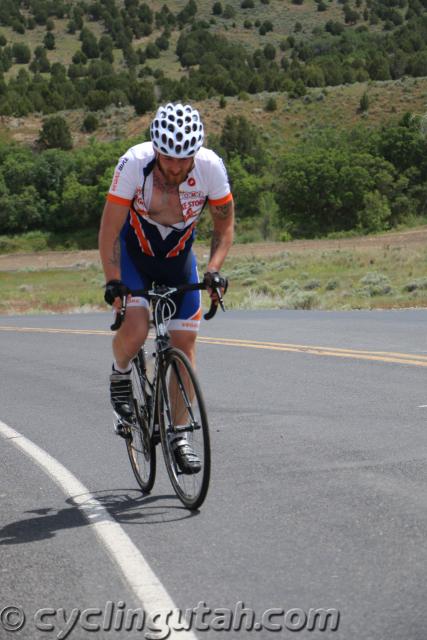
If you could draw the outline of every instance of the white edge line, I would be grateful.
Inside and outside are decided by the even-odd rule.
[[[163,612],[177,610],[176,606],[164,587],[151,568],[140,551],[125,532],[117,521],[115,521],[105,508],[73,474],[63,465],[48,453],[30,440],[0,420],[0,435],[21,450],[41,467],[60,487],[73,501],[88,521],[88,526],[92,527],[96,534],[120,569],[124,578],[134,593],[146,614],[149,615],[159,611]],[[171,631],[169,638],[184,638],[188,640],[198,640],[191,630],[187,631],[183,629],[178,632]],[[157,636],[151,632],[153,639]]]

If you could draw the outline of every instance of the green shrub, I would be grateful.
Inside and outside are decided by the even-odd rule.
[[[82,126],[82,131],[89,133],[93,132],[97,129],[99,124],[98,119],[95,114],[91,113],[88,113],[84,119]]]
[[[407,283],[402,287],[403,291],[412,292],[418,290],[427,290],[427,277],[422,277],[424,278],[419,278],[414,280]]]
[[[338,288],[339,284],[337,280],[333,279],[331,279],[326,283],[325,288],[326,291],[332,291]]]
[[[286,296],[285,301],[286,308],[295,309],[310,309],[314,307],[317,302],[317,298],[315,294],[310,292],[296,291]]]
[[[320,280],[316,279],[310,279],[312,280],[308,280],[304,285],[304,290],[308,290],[307,291],[316,289],[320,288],[321,284]]]
[[[272,112],[277,110],[277,102],[275,98],[274,97],[270,97],[266,103],[264,109],[268,112]]]
[[[52,116],[44,120],[38,141],[41,146],[45,148],[58,148],[67,150],[72,148],[72,140],[70,131],[66,120],[61,116]]]
[[[371,272],[362,277],[360,281],[363,286],[362,293],[369,296],[373,296],[386,295],[391,293],[392,289],[388,277],[383,274],[375,272]]]
[[[285,279],[280,285],[281,289],[285,291],[295,291],[300,289],[299,283],[295,280],[291,279]]]

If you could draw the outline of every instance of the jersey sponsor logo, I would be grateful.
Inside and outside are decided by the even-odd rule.
[[[204,204],[205,200],[204,197],[203,199],[195,200],[183,203],[182,207],[184,208],[182,209],[191,209],[199,207]]]
[[[182,323],[181,321],[181,326],[193,329],[198,329],[200,323],[198,322],[189,322],[183,321]]]
[[[119,181],[120,175],[120,173],[117,169],[114,174],[113,180],[111,188],[111,191],[115,191],[117,187]]]
[[[123,169],[125,165],[128,161],[128,158],[126,157],[124,158],[123,158],[117,168],[117,169],[120,173]]]
[[[205,195],[202,191],[180,191],[179,195],[181,200],[186,200],[198,198],[198,199],[202,198],[204,203]]]
[[[190,186],[194,186],[196,183],[195,179],[192,177],[190,177],[187,182],[188,182],[189,187]]]

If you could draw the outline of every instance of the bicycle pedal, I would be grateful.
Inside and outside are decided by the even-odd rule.
[[[118,420],[118,421],[114,423],[114,430],[116,434],[117,435],[125,439],[130,440],[132,439],[132,436],[131,431],[128,424],[127,423],[120,420]]]

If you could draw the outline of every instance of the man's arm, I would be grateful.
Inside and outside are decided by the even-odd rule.
[[[213,205],[209,205],[213,221],[213,229],[211,243],[210,259],[207,268],[207,272],[219,272],[232,245],[234,234],[234,203],[231,199],[230,201],[222,205],[217,206]]]
[[[129,209],[128,205],[122,205],[107,201],[105,205],[101,222],[99,233],[99,249],[106,281],[121,279],[120,260],[120,232],[126,220]]]

